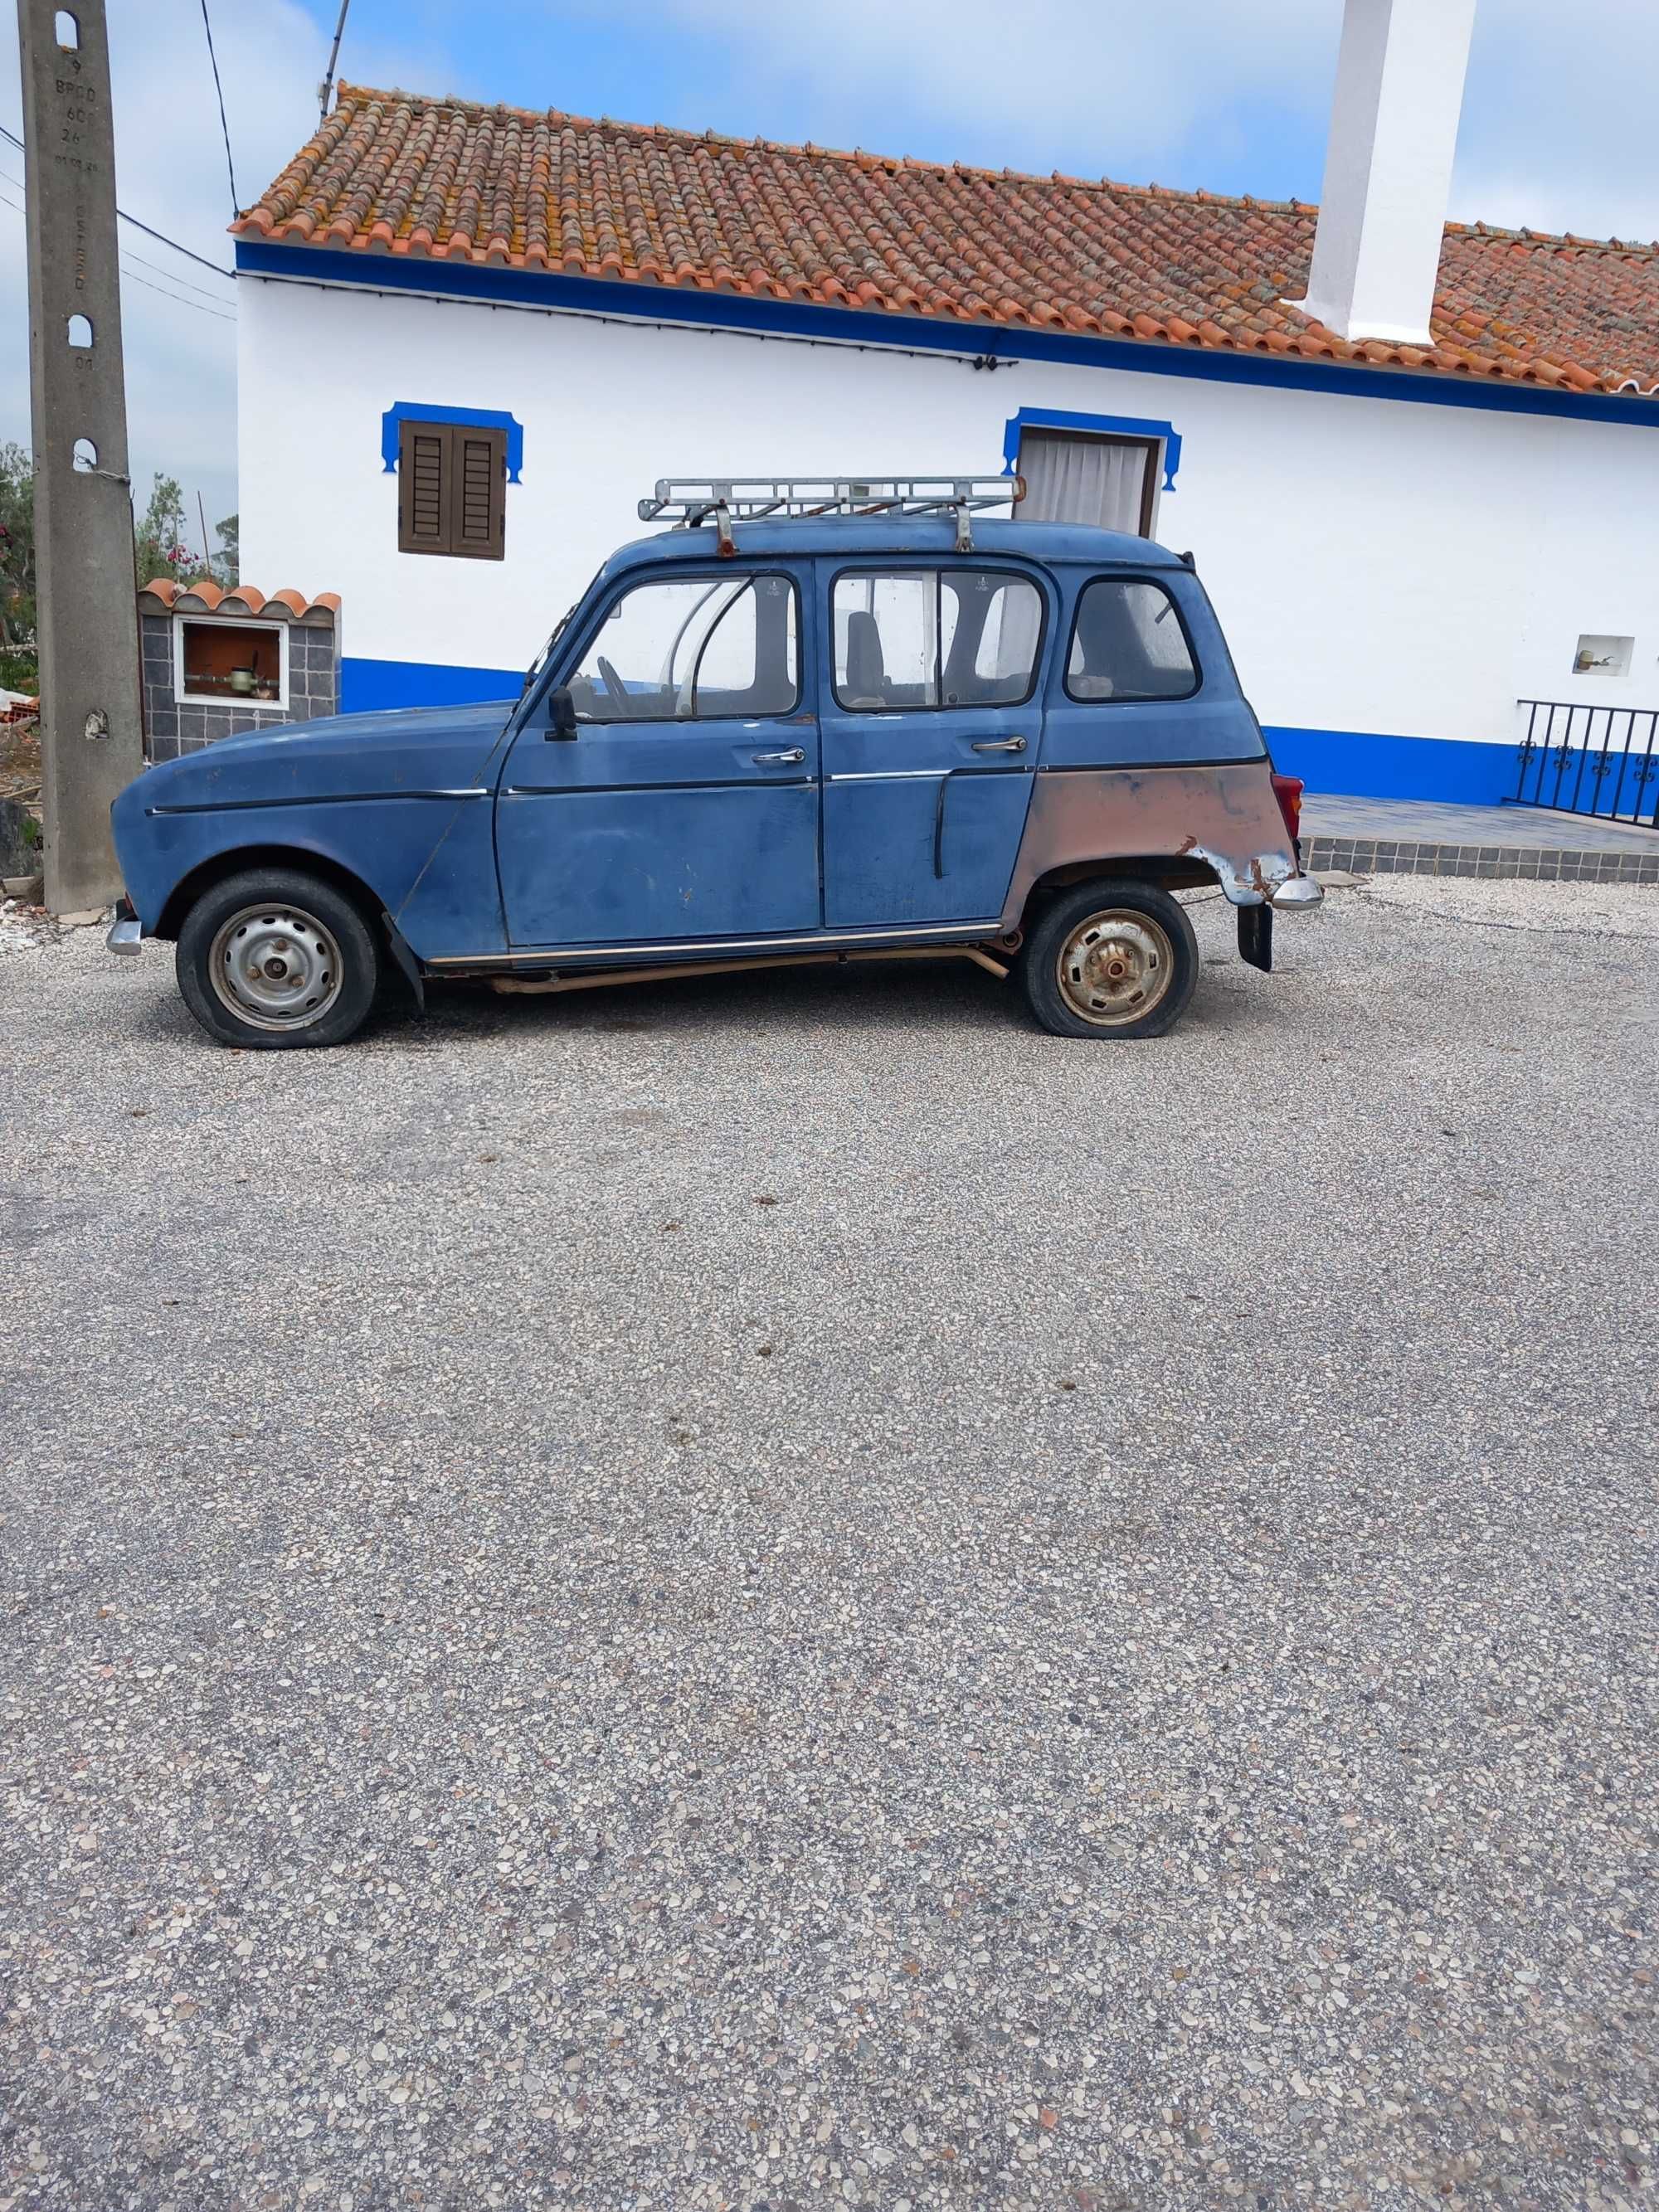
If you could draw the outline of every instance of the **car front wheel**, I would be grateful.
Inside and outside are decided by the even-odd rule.
[[[228,877],[203,894],[189,911],[177,940],[176,969],[181,996],[204,1029],[222,1042],[252,1049],[320,1048],[343,1043],[357,1031],[374,1000],[381,960],[374,933],[355,902],[325,881],[297,870],[261,869]]]
[[[1038,1022],[1053,1034],[1076,1037],[1133,1039],[1162,1035],[1176,1024],[1191,997],[1198,967],[1196,942],[1189,920],[1181,905],[1161,888],[1133,879],[1099,878],[1059,894],[1030,932],[1022,956],[1022,979],[1029,1004]]]

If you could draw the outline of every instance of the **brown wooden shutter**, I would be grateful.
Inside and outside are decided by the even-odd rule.
[[[501,429],[404,421],[399,425],[399,551],[497,559],[504,556],[505,433]]]
[[[503,516],[504,434],[500,428],[475,430],[463,426],[454,431],[455,493],[453,551],[481,557],[501,557]]]
[[[399,425],[399,551],[442,554],[448,550],[447,465],[449,433],[445,426],[404,422]]]

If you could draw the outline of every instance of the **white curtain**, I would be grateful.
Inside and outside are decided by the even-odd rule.
[[[1077,523],[1139,534],[1142,528],[1146,471],[1152,455],[1146,445],[1096,437],[1073,437],[1028,430],[1021,438],[1018,468],[1025,481],[1027,493],[1017,509],[1018,519],[1031,521]]]

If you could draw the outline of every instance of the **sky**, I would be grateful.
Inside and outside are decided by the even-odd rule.
[[[1140,0],[492,0],[487,9],[448,0],[351,0],[339,70],[348,81],[741,135],[1276,198],[1318,198],[1343,0],[1199,0],[1151,9]],[[1449,213],[1463,219],[1646,240],[1659,238],[1659,137],[1650,117],[1659,73],[1659,9],[1647,0],[1480,0]],[[123,310],[134,479],[141,503],[157,470],[179,477],[192,514],[199,491],[210,526],[235,507],[234,285],[123,227]],[[232,199],[198,0],[108,0],[120,205],[226,269]],[[224,84],[239,198],[249,205],[312,131],[338,0],[208,0]],[[23,219],[0,204],[0,440],[29,443]],[[0,52],[0,124],[21,130],[15,43],[9,24]],[[21,204],[22,155],[0,141],[0,201]]]

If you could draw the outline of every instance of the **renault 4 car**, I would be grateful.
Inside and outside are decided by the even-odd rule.
[[[553,634],[514,703],[354,714],[234,737],[145,771],[115,801],[112,826],[125,888],[111,945],[173,939],[180,992],[205,1030],[227,1044],[262,1049],[339,1045],[359,1030],[383,981],[400,975],[418,1002],[432,977],[485,979],[498,990],[555,992],[742,967],[951,955],[1018,980],[1035,1020],[1056,1036],[1142,1039],[1170,1030],[1192,997],[1199,958],[1180,890],[1216,885],[1237,909],[1240,956],[1269,970],[1274,914],[1320,898],[1298,862],[1299,783],[1277,775],[1192,562],[1139,537],[989,515],[1018,493],[1017,478],[659,483],[641,515],[676,526],[618,550]]]

